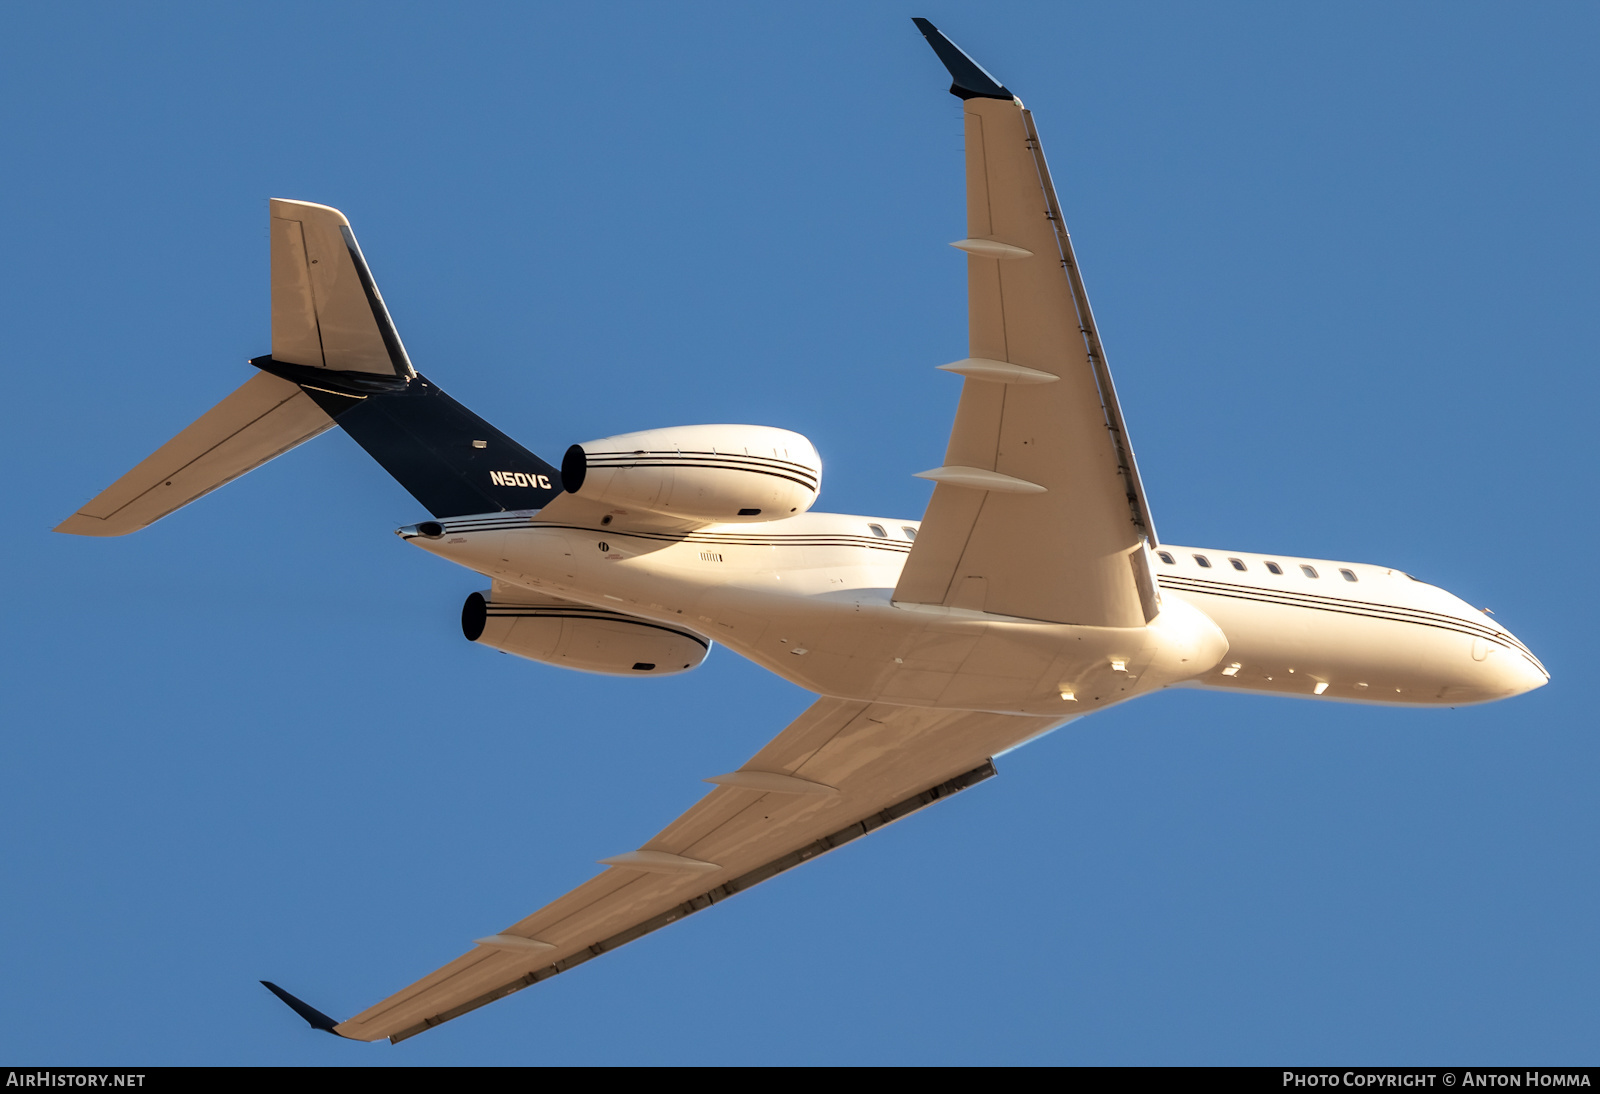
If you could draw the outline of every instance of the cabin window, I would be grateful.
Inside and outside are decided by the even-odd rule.
[[[1350,569],[1342,568],[1339,571],[1345,580],[1349,582],[1354,582],[1358,581],[1358,577]]]
[[[1173,555],[1166,551],[1159,551],[1157,553],[1162,562],[1171,565],[1176,563]]]
[[[1246,571],[1247,568],[1245,563],[1240,558],[1229,558],[1229,561],[1233,569],[1240,571]]]
[[[908,540],[914,541],[916,539],[917,529],[910,526],[902,526],[902,530]]]
[[[888,534],[882,526],[874,523],[875,524],[869,524],[869,528],[874,536],[881,538],[887,538]]]
[[[1194,559],[1201,568],[1211,568],[1211,564],[1208,558],[1205,556],[1197,554],[1193,556]]]
[[[1273,561],[1267,561],[1263,564],[1270,573],[1278,575],[1282,575],[1283,571],[1280,565]]]
[[[1313,566],[1302,564],[1300,567],[1301,572],[1308,578],[1318,578],[1319,574]]]

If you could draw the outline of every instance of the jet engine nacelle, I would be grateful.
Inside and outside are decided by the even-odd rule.
[[[821,480],[821,460],[808,438],[788,430],[749,425],[702,425],[629,433],[571,446],[562,461],[562,482],[567,491],[585,499],[686,519],[711,523],[767,521],[807,511],[817,498]]]
[[[469,595],[462,609],[462,630],[467,639],[520,657],[582,671],[621,675],[666,675],[684,672],[699,665],[708,654],[710,643],[694,633],[615,612],[554,599],[537,603],[495,603],[486,591]]]

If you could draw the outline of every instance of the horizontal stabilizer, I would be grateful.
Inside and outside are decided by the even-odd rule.
[[[55,528],[57,532],[88,536],[118,536],[137,531],[334,426],[333,419],[293,382],[260,372]]]

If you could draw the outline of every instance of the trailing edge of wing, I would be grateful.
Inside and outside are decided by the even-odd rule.
[[[1146,493],[1143,487],[1112,378],[1077,260],[1031,111],[1019,109],[1030,142],[1063,266],[1070,283],[1088,356],[1099,386],[1108,428],[1117,454],[1118,464],[1134,519],[1153,549],[1159,542]]]

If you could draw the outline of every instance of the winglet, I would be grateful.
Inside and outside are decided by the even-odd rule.
[[[339,1023],[271,982],[261,981],[263,985],[309,1023],[312,1028],[324,1031],[342,1037],[335,1028]]]
[[[914,16],[913,21],[953,77],[950,93],[964,100],[974,98],[992,98],[1010,101],[1016,97],[945,36],[928,20]]]

